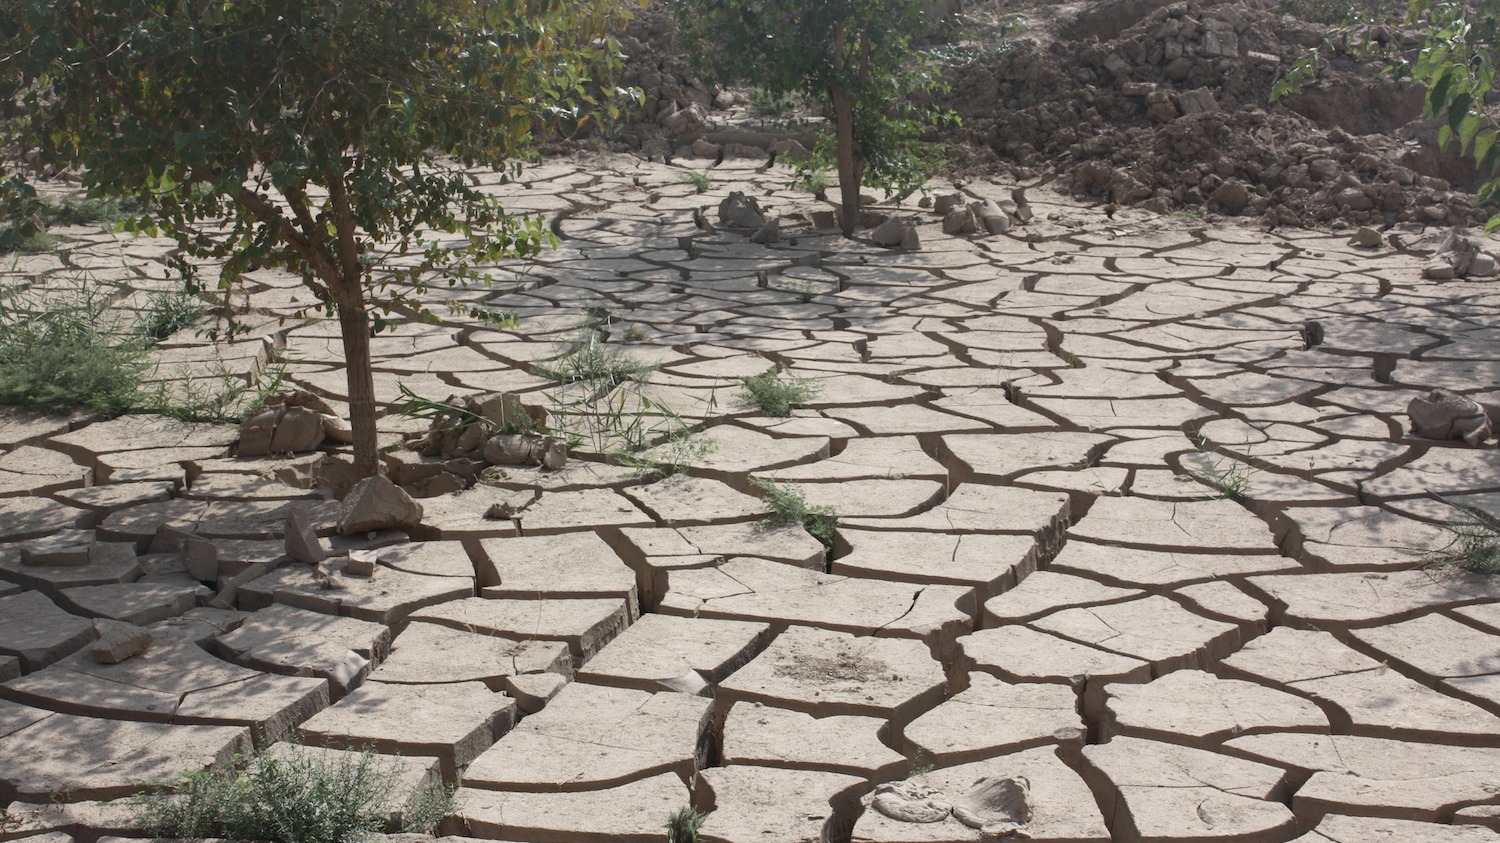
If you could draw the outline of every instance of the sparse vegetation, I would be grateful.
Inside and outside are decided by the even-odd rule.
[[[713,178],[710,172],[705,171],[687,171],[680,174],[678,179],[679,183],[688,184],[694,187],[695,193],[703,194],[713,186]]]
[[[770,511],[769,522],[775,525],[798,525],[823,545],[826,553],[832,553],[838,520],[836,512],[829,506],[810,506],[803,492],[797,487],[768,479],[752,478],[752,484],[762,492],[762,499]]]
[[[775,417],[788,417],[792,410],[817,396],[821,391],[821,386],[816,381],[788,374],[783,366],[776,366],[765,372],[742,379],[742,390],[735,396],[741,401],[759,408],[765,415]]]
[[[1231,456],[1218,454],[1201,448],[1198,452],[1202,459],[1200,463],[1201,478],[1224,498],[1238,502],[1242,502],[1247,498],[1251,488],[1251,481],[1257,470],[1251,465]]]
[[[144,358],[148,347],[134,327],[110,309],[113,288],[80,278],[68,286],[45,292],[14,291],[0,298],[0,404],[22,405],[50,413],[68,413],[84,409],[110,418],[128,411],[135,405],[149,368]]]
[[[699,813],[689,806],[685,806],[669,816],[667,823],[667,843],[695,843],[698,839],[698,832],[707,816]]]
[[[151,340],[161,341],[192,325],[209,311],[204,302],[191,290],[179,288],[153,294],[148,308],[139,327],[142,333]]]
[[[578,338],[565,343],[565,352],[558,358],[550,362],[533,364],[534,374],[557,381],[561,385],[576,385],[584,388],[585,394],[600,396],[627,382],[642,382],[655,370],[655,366],[637,359],[621,349],[607,344],[602,333],[593,328],[586,328]]]
[[[168,790],[136,799],[136,827],[153,836],[183,839],[214,838],[267,841],[271,843],[358,843],[386,831],[430,832],[454,807],[454,791],[436,783],[417,793],[397,793],[397,769],[392,761],[368,752],[326,756],[294,746],[287,752],[259,753],[228,770],[188,772],[163,785]],[[402,809],[401,829],[388,829],[388,818],[394,806]]]
[[[1430,553],[1425,560],[1430,566],[1455,567],[1471,572],[1490,575],[1500,575],[1500,518],[1476,507],[1435,495],[1437,499],[1455,509],[1455,516],[1444,525],[1455,536],[1449,544]]]
[[[18,252],[33,253],[49,251],[56,246],[56,238],[48,233],[50,227],[95,223],[112,224],[132,217],[141,210],[139,203],[130,199],[98,199],[87,197],[67,197],[60,201],[54,201],[39,194],[34,187],[16,175],[0,183],[0,253]]]
[[[668,436],[666,440],[643,453],[623,451],[614,455],[615,461],[624,466],[635,469],[639,477],[648,480],[656,480],[676,475],[709,456],[718,448],[718,441],[705,433],[691,430],[684,424]]]
[[[1277,12],[1310,22],[1328,25],[1340,25],[1363,20],[1398,20],[1406,13],[1407,5],[1406,0],[1282,0],[1277,7]]]

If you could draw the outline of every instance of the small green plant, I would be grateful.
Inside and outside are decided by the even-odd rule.
[[[43,292],[13,292],[0,296],[0,404],[24,405],[47,412],[65,413],[84,408],[111,418],[132,408],[149,367],[144,360],[148,345],[110,307],[115,288],[82,278]]]
[[[622,341],[626,343],[638,343],[643,342],[649,338],[649,335],[645,328],[637,324],[632,324],[626,328],[622,336]]]
[[[1456,515],[1444,525],[1455,536],[1449,544],[1428,554],[1424,561],[1432,566],[1455,567],[1478,574],[1500,575],[1500,519],[1481,509],[1433,494],[1433,496],[1454,509]]]
[[[620,451],[613,455],[618,464],[635,470],[641,479],[653,481],[676,475],[701,462],[717,450],[718,442],[707,434],[693,431],[683,424],[660,444],[643,453]]]
[[[788,417],[793,409],[817,396],[821,391],[821,385],[813,380],[787,374],[783,366],[775,366],[764,373],[747,377],[742,380],[742,390],[735,395],[737,399],[760,409],[765,415],[773,417]]]
[[[688,184],[693,185],[696,194],[703,194],[713,186],[713,176],[706,170],[704,171],[689,171],[681,173],[678,178],[679,183]]]
[[[581,386],[591,393],[601,395],[626,382],[642,382],[656,369],[654,365],[638,360],[617,347],[609,345],[601,332],[589,327],[577,338],[566,343],[564,353],[557,359],[550,362],[533,364],[533,373],[556,381],[561,385]]]
[[[1200,449],[1199,453],[1203,456],[1202,479],[1214,489],[1224,498],[1242,503],[1250,494],[1252,477],[1257,473],[1257,469],[1245,462],[1226,455],[1217,455],[1212,452]],[[1249,456],[1248,450],[1245,456]]]
[[[832,553],[838,520],[836,512],[829,506],[810,506],[803,492],[794,486],[767,479],[752,478],[752,484],[762,492],[762,499],[770,511],[768,519],[774,526],[798,525],[823,545],[825,552]]]
[[[187,288],[176,288],[171,290],[158,292],[153,295],[139,327],[142,333],[152,341],[163,341],[196,322],[209,311],[203,301]]]
[[[59,202],[44,197],[20,176],[13,176],[0,183],[0,253],[18,252],[33,253],[48,251],[56,246],[58,240],[46,232],[48,228],[57,225],[79,225],[89,223],[113,224],[135,215],[142,207],[133,200],[68,197]]]
[[[699,830],[706,819],[706,815],[699,813],[690,807],[686,806],[669,815],[667,823],[667,843],[697,843]]]
[[[798,169],[788,186],[793,189],[804,190],[816,197],[823,198],[828,190],[832,185],[832,181],[827,170],[812,168]]]
[[[326,755],[293,745],[288,752],[261,752],[222,771],[185,772],[174,781],[162,783],[163,791],[136,798],[135,827],[153,836],[184,839],[213,838],[267,841],[271,843],[361,843],[388,829],[391,808],[402,806],[401,831],[430,832],[454,807],[454,791],[440,784],[429,785],[427,790],[409,794],[397,793],[397,769],[391,761],[369,752]]]

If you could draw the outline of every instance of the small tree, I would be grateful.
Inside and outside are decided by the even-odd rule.
[[[79,168],[91,196],[135,196],[152,211],[135,221],[135,229],[170,234],[190,256],[223,260],[219,286],[230,286],[253,266],[283,267],[300,276],[326,314],[339,318],[344,348],[357,473],[365,477],[379,471],[369,340],[397,307],[436,321],[417,299],[435,275],[449,281],[480,277],[478,267],[502,258],[537,254],[550,237],[537,218],[508,216],[497,199],[472,185],[456,164],[505,167],[539,128],[579,118],[588,98],[589,69],[614,62],[614,45],[599,38],[620,5],[609,0],[4,0],[0,40],[0,117],[30,163],[44,169]],[[392,257],[420,255],[394,265]]]
[[[824,102],[832,116],[835,130],[834,156],[839,177],[844,235],[852,234],[859,216],[861,186],[865,183],[906,193],[923,182],[934,154],[929,146],[917,143],[923,114],[911,101],[912,95],[939,87],[936,70],[913,59],[910,47],[913,36],[929,29],[928,0],[666,0],[675,13],[684,46],[706,73],[722,82],[745,81],[779,97],[797,91]]]

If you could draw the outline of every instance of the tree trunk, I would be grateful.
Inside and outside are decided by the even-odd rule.
[[[370,327],[361,283],[357,280],[340,284],[335,291],[344,352],[350,411],[350,421],[354,444],[354,469],[360,479],[378,474],[379,465],[375,415],[376,410],[370,352]]]
[[[862,170],[859,153],[854,135],[854,119],[855,101],[846,95],[831,91],[836,121],[837,145],[836,151],[842,213],[842,231],[845,237],[851,237],[859,221]]]

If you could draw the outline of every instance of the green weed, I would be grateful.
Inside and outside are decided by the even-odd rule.
[[[735,397],[742,402],[759,408],[765,415],[773,417],[788,417],[793,409],[809,401],[821,393],[822,386],[814,380],[787,374],[783,366],[775,366],[765,372],[742,379],[742,388]]]
[[[142,334],[151,340],[161,341],[192,325],[209,311],[203,301],[187,289],[177,288],[172,290],[158,292],[153,295],[139,327]]]
[[[824,546],[825,552],[832,553],[838,520],[836,512],[829,506],[810,506],[803,492],[797,487],[768,479],[752,478],[751,483],[762,492],[762,499],[770,511],[769,522],[774,525],[798,525]]]
[[[642,382],[656,369],[654,365],[638,360],[619,348],[606,343],[603,334],[589,327],[577,339],[566,342],[564,354],[554,361],[533,364],[533,373],[556,381],[561,385],[577,385],[592,393],[601,394],[627,382]]]
[[[132,409],[149,368],[144,359],[148,348],[131,326],[121,321],[109,308],[115,288],[80,279],[69,286],[44,292],[14,291],[0,297],[0,404],[23,405],[54,414],[86,409],[110,418]]]
[[[707,816],[699,813],[692,808],[686,806],[669,815],[667,823],[667,843],[696,843],[698,839],[698,833]]]
[[[1424,561],[1432,566],[1455,567],[1478,574],[1500,575],[1500,519],[1476,507],[1450,500],[1438,495],[1433,496],[1456,510],[1456,515],[1444,525],[1455,536],[1449,544],[1429,554]]]
[[[704,193],[712,187],[713,183],[713,179],[712,174],[706,171],[689,171],[681,173],[678,178],[679,183],[689,184],[694,187],[695,193],[700,194]]]
[[[327,755],[293,746],[290,751],[275,754],[259,753],[229,771],[192,771],[162,785],[168,790],[136,798],[135,825],[152,836],[183,839],[214,838],[266,841],[270,843],[360,843],[388,829],[392,807],[402,807],[401,831],[430,832],[454,807],[453,791],[437,783],[424,793],[397,793],[397,769],[393,763],[370,752]]]

